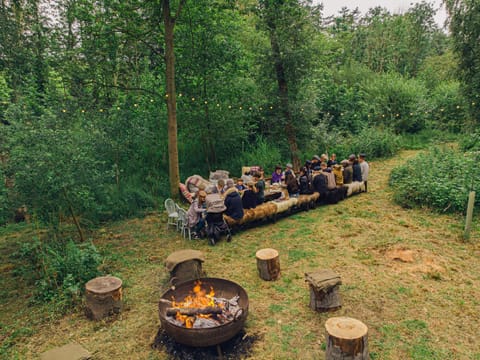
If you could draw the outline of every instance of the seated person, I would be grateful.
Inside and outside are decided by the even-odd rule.
[[[312,192],[310,188],[310,184],[309,177],[306,171],[308,171],[304,168],[302,168],[299,175],[299,193],[303,195],[304,194],[312,194]]]
[[[348,184],[352,183],[353,179],[353,169],[351,163],[347,160],[343,160],[341,163],[343,167],[343,184]]]
[[[276,166],[275,169],[274,173],[272,173],[271,184],[277,183],[281,183],[282,181],[282,169],[280,166]]]
[[[187,224],[193,233],[193,237],[197,239],[201,237],[203,230],[205,226],[205,222],[202,216],[205,211],[205,201],[207,196],[206,191],[200,190],[197,194],[188,211],[187,212]]]
[[[324,198],[326,193],[328,192],[328,188],[327,179],[323,172],[319,171],[314,172],[313,183],[313,187],[314,191],[320,193],[320,199],[323,201]]]
[[[318,155],[314,155],[311,161],[311,168],[313,171],[317,171],[321,169],[320,168],[321,159]]]
[[[286,179],[287,174],[291,173],[294,177],[296,177],[294,172],[293,169],[293,165],[291,163],[287,163],[286,166],[286,168],[283,174],[283,179],[287,180]]]
[[[264,203],[265,199],[265,182],[263,178],[263,172],[255,172],[253,176],[255,184],[256,194],[257,201],[256,202],[257,205]]]
[[[287,190],[288,192],[290,197],[298,197],[299,195],[299,186],[297,180],[293,174],[293,171],[290,171],[286,173],[285,182],[287,186]]]
[[[226,208],[225,214],[235,220],[240,220],[244,214],[242,202],[242,199],[238,191],[235,187],[232,179],[228,179],[226,183],[227,190],[225,191],[224,196],[225,197],[224,204]]]
[[[336,155],[336,154],[332,153],[334,154],[331,154],[330,158],[327,162],[327,166],[331,168],[335,165],[337,164]]]
[[[225,186],[225,181],[223,179],[219,179],[217,182],[216,186],[211,189],[212,191],[210,192],[214,193],[223,194]]]
[[[247,188],[246,187],[243,183],[243,179],[241,178],[240,178],[238,179],[237,180],[237,184],[235,186],[238,191],[243,191]]]
[[[349,160],[352,165],[353,171],[353,181],[357,181],[360,182],[362,181],[362,177],[361,168],[360,164],[357,158],[354,154],[353,154],[349,156]]]
[[[254,182],[249,182],[246,189],[243,194],[242,199],[242,204],[244,209],[252,209],[256,207],[257,203],[257,193]]]

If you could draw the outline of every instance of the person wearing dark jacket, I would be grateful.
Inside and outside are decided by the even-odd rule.
[[[288,171],[290,172],[286,172],[285,182],[287,186],[287,190],[288,192],[290,197],[298,197],[299,193],[299,188],[297,180],[294,175],[292,171]]]
[[[244,212],[243,210],[242,199],[236,188],[234,186],[233,180],[229,179],[226,183],[227,189],[224,194],[225,198],[224,203],[226,207],[225,214],[235,220],[239,220],[243,218]]]
[[[299,176],[299,193],[302,194],[312,194],[312,192],[310,189],[309,178],[307,174],[308,169],[307,171],[305,168],[301,169]]]
[[[344,184],[348,184],[352,183],[353,179],[353,169],[351,163],[347,160],[343,160],[341,163],[344,169],[343,172],[343,182]]]
[[[320,193],[320,197],[322,197],[328,192],[327,179],[325,175],[320,171],[314,173],[313,183],[313,187],[314,191]]]
[[[243,209],[252,209],[256,207],[257,203],[257,196],[256,192],[255,185],[252,181],[247,184],[247,188],[244,192],[242,197],[242,201]]]
[[[352,164],[353,172],[353,179],[351,180],[355,181],[362,182],[361,167],[356,156],[352,154],[352,155],[349,156],[349,160]]]

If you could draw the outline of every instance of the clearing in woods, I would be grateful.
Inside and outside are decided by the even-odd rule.
[[[86,319],[81,309],[63,317],[55,317],[55,309],[51,306],[30,305],[32,289],[12,274],[16,263],[9,255],[35,233],[29,225],[0,232],[0,355],[4,358],[34,358],[46,350],[72,342],[77,342],[94,354],[96,359],[169,359],[165,351],[150,348],[159,328],[157,302],[168,280],[163,261],[173,251],[185,248],[199,249],[205,253],[206,261],[203,266],[208,276],[225,278],[239,283],[249,293],[250,309],[245,332],[259,336],[249,357],[253,359],[316,359],[324,357],[324,323],[330,316],[347,316],[362,320],[369,328],[369,346],[372,359],[480,359],[480,341],[478,337],[478,310],[480,306],[480,250],[478,213],[476,217],[470,242],[464,243],[461,239],[463,228],[463,216],[440,215],[417,209],[404,209],[392,203],[387,181],[392,168],[418,153],[414,151],[403,151],[396,158],[371,162],[369,193],[351,197],[336,205],[325,206],[238,233],[230,243],[222,241],[212,248],[203,240],[184,240],[173,230],[165,230],[166,215],[162,213],[112,224],[91,234],[94,244],[108,255],[102,268],[123,280],[125,309],[118,317],[94,323]],[[304,279],[304,273],[318,268],[330,268],[341,275],[343,284],[339,289],[344,302],[342,309],[325,315],[309,310],[309,291]],[[274,248],[280,252],[281,275],[278,281],[266,282],[258,278],[255,257],[256,250],[269,247]]]

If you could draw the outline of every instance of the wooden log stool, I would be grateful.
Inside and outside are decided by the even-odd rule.
[[[174,285],[173,283],[178,284],[182,282],[201,278],[205,276],[205,274],[202,268],[202,264],[205,260],[204,255],[201,251],[188,249],[184,249],[171,253],[167,258],[165,262],[166,269],[170,272],[170,282]]]
[[[256,252],[257,267],[259,274],[260,278],[267,281],[276,280],[280,277],[280,267],[279,254],[277,250],[270,248],[262,249]]]
[[[335,360],[339,359],[354,360],[369,360],[368,343],[368,329],[366,325],[360,321],[349,317],[334,317],[328,319],[325,324],[326,332],[326,360]]]
[[[120,313],[122,308],[122,280],[116,277],[110,276],[104,276],[95,278],[87,282],[85,286],[86,290],[86,313],[87,317],[93,320],[100,320],[111,315]]]
[[[330,269],[321,269],[316,271],[305,273],[305,281],[309,283],[310,291],[310,307],[312,310],[322,312],[335,311],[341,308],[342,304],[339,292],[339,285],[341,285],[341,277]]]

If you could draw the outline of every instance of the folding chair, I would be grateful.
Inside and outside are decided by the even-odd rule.
[[[167,230],[169,226],[170,225],[174,225],[178,230],[179,228],[179,222],[178,224],[179,216],[177,207],[175,203],[172,198],[167,198],[165,201],[165,208],[167,212],[168,216],[167,225]]]
[[[178,222],[181,233],[184,238],[186,238],[188,233],[188,235],[189,240],[192,240],[190,227],[188,225],[188,218],[187,211],[181,208],[177,209],[179,216],[179,222]]]

